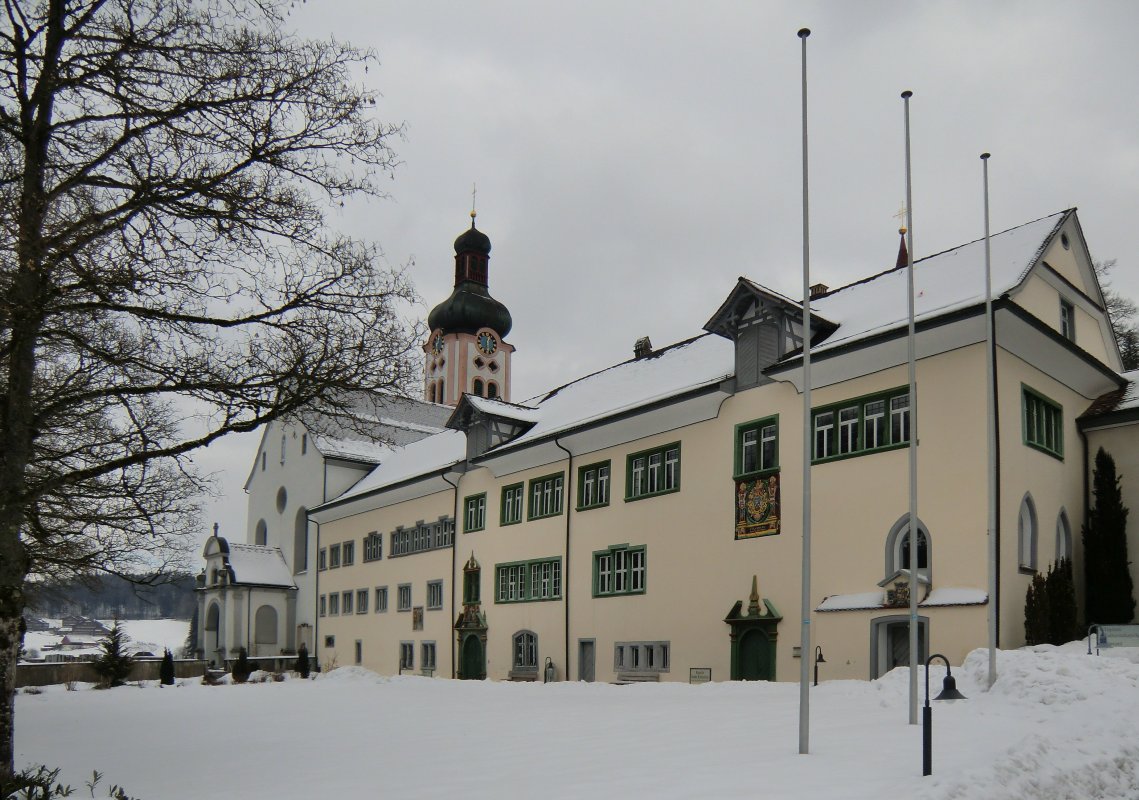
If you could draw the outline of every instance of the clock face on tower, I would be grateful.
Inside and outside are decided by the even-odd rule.
[[[494,335],[484,331],[478,335],[477,340],[478,349],[483,353],[487,355],[491,355],[496,352],[498,343]]]
[[[444,339],[442,335],[437,333],[431,343],[432,351],[437,355],[443,351],[444,345]]]

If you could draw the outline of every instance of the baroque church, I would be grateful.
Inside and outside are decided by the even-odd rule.
[[[1100,446],[1114,455],[1124,478],[1125,504],[1138,505],[1139,445],[1139,390],[1122,364],[1076,211],[1071,208],[991,236],[999,500],[995,594],[988,580],[985,244],[979,240],[915,261],[916,398],[909,397],[906,257],[844,288],[813,287],[808,317],[799,302],[741,276],[690,338],[658,349],[642,339],[630,358],[518,404],[511,395],[511,313],[489,293],[490,239],[473,225],[455,240],[455,290],[429,314],[422,401],[380,397],[374,438],[312,432],[301,422],[268,425],[246,481],[250,512],[243,541],[211,536],[199,588],[199,650],[210,662],[225,663],[243,646],[256,658],[282,657],[305,645],[321,666],[360,664],[379,673],[504,680],[693,681],[737,679],[795,680],[802,654],[827,653],[823,678],[872,678],[909,661],[909,585],[917,572],[920,653],[943,652],[955,663],[988,641],[988,613],[995,610],[1001,648],[1024,644],[1024,596],[1033,576],[1065,556],[1082,577],[1081,527],[1088,511],[1091,465]],[[803,341],[812,340],[810,435],[813,561],[810,644],[798,642],[805,444]],[[918,437],[918,530],[909,527],[908,451]]]

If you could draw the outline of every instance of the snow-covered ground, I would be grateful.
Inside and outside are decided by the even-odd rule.
[[[129,652],[147,651],[161,657],[164,648],[168,648],[179,658],[189,630],[189,620],[162,619],[158,620],[121,620],[120,625],[130,639]],[[73,647],[63,650],[55,649],[64,638],[63,634],[47,631],[30,631],[25,634],[24,647],[26,654],[38,654],[40,658],[55,651],[69,655],[96,654],[102,651],[98,644],[99,636],[80,637],[91,642],[87,647]],[[113,624],[114,620],[99,620],[109,629]],[[49,624],[58,624],[59,620],[48,619]]]
[[[17,696],[17,762],[57,765],[75,786],[97,769],[134,796],[154,800],[216,796],[283,800],[321,798],[627,798],[827,798],[1036,798],[1139,798],[1139,650],[1116,650],[1097,658],[1075,644],[999,653],[999,680],[991,691],[984,690],[988,653],[977,650],[953,673],[967,701],[934,704],[933,776],[921,778],[921,727],[907,724],[908,671],[897,670],[878,681],[825,681],[811,691],[811,754],[798,756],[798,686],[792,683],[643,684],[639,685],[478,683],[408,677],[384,678],[356,667],[344,667],[310,681],[208,687],[192,681],[173,688],[127,686],[105,691],[51,687],[43,694]],[[931,670],[931,691],[940,692],[943,669]]]

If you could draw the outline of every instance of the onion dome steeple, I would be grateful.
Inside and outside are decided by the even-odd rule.
[[[507,307],[490,296],[488,288],[488,266],[491,243],[489,237],[475,227],[475,212],[471,211],[471,227],[455,240],[455,283],[453,292],[446,300],[432,309],[428,317],[428,324],[431,329],[452,332],[474,333],[483,328],[489,328],[497,333],[501,339],[508,334],[512,326],[512,319]]]

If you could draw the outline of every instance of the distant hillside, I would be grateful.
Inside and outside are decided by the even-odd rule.
[[[154,586],[139,585],[118,577],[104,576],[93,578],[89,584],[67,583],[29,587],[28,614],[41,617],[58,618],[67,613],[102,619],[190,619],[196,606],[194,575],[186,574],[161,578],[164,582]]]

